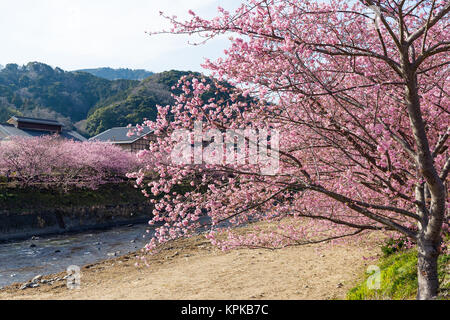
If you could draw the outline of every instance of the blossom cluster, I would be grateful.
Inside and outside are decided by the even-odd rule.
[[[420,230],[433,227],[442,230],[437,221],[448,221],[448,186],[443,185],[450,169],[449,148],[450,101],[447,89],[450,81],[448,66],[448,16],[437,14],[443,10],[448,12],[448,1],[403,1],[399,3],[390,0],[376,1],[381,10],[376,14],[365,2],[331,1],[270,1],[247,0],[233,14],[219,7],[218,17],[204,20],[192,11],[190,20],[184,22],[168,16],[174,27],[168,33],[201,35],[206,40],[224,34],[231,34],[231,43],[223,58],[205,61],[203,67],[210,70],[217,80],[214,86],[206,86],[206,79],[181,78],[177,86],[182,92],[171,106],[158,106],[158,120],[142,123],[154,130],[157,138],[150,148],[152,167],[144,166],[134,174],[145,193],[156,195],[153,224],[158,222],[160,226],[146,249],[153,250],[158,244],[197,231],[205,215],[209,228],[208,239],[226,249],[238,246],[286,246],[324,239],[332,240],[373,230],[395,231],[416,241]],[[169,138],[175,130],[194,130],[196,120],[205,123],[203,131],[248,128],[270,128],[280,132],[280,168],[276,175],[263,175],[257,164],[246,161],[239,164],[182,164],[171,161],[169,156],[177,142]],[[280,228],[277,232],[256,232],[245,236],[232,233],[225,239],[221,230],[252,222],[282,220],[286,218],[309,220],[317,223]],[[147,172],[156,172],[156,179],[145,181]],[[217,98],[204,99],[205,94],[212,91]],[[432,215],[434,224],[423,224]],[[223,86],[221,81],[225,81],[236,87]]]
[[[80,142],[62,139],[57,136],[30,137],[16,137],[10,140],[0,142],[0,175],[22,187],[32,186],[57,188],[86,187],[94,189],[102,184],[123,181],[126,177],[126,173],[136,168],[138,161],[134,155],[114,145],[98,142]]]

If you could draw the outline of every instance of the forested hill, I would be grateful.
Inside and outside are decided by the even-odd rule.
[[[15,64],[8,64],[0,72],[0,122],[5,122],[11,114],[22,115],[28,115],[32,112],[35,116],[41,113],[50,113],[60,117],[64,117],[76,122],[85,119],[91,109],[101,102],[107,99],[121,99],[123,94],[129,89],[137,86],[140,81],[126,80],[111,81],[97,77],[85,72],[67,72],[59,68],[53,68],[45,64],[33,62],[23,66]]]
[[[173,102],[171,87],[177,83],[181,76],[188,75],[200,77],[199,73],[172,70],[152,75],[141,81],[135,80],[109,80],[98,77],[86,72],[69,72],[37,62],[33,62],[23,66],[8,64],[0,73],[0,123],[8,120],[11,115],[19,115],[59,120],[68,128],[76,127],[78,131],[86,136],[92,136],[116,126],[126,126],[130,124],[142,123],[144,118],[152,120],[156,119],[157,110],[155,105],[167,105]]]
[[[107,80],[82,71],[67,72],[59,68],[54,68],[42,63],[32,62],[22,66],[15,64],[8,64],[4,69],[0,70],[0,123],[8,120],[11,115],[21,115],[42,118],[49,118],[58,120],[71,129],[74,123],[83,135],[89,136],[115,126],[125,126],[131,123],[141,123],[144,117],[151,119],[156,116],[156,104],[168,104],[171,100],[170,87],[178,81],[179,77],[190,72],[171,71],[161,74],[155,74],[151,77],[143,81],[133,80]],[[86,132],[86,125],[90,127]]]
[[[126,68],[115,69],[107,67],[102,68],[86,69],[77,70],[77,71],[86,72],[101,78],[112,80],[124,79],[127,80],[142,80],[154,74],[154,73],[146,70],[140,69],[135,70]]]
[[[92,108],[88,116],[86,126],[86,131],[92,136],[97,134],[107,129],[118,126],[125,126],[129,124],[142,123],[144,118],[151,119],[156,119],[157,112],[156,105],[167,105],[173,102],[171,87],[176,84],[183,75],[201,75],[197,73],[172,70],[153,75],[140,82],[138,86],[129,89],[125,94],[123,99],[110,99]]]

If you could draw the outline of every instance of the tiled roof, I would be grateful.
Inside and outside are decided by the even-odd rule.
[[[16,136],[25,137],[37,137],[46,135],[50,135],[48,131],[31,130],[17,128],[13,125],[9,124],[0,124],[0,136],[4,135],[7,137],[12,137]],[[82,136],[74,131],[63,131],[59,134],[64,138],[71,139],[77,141],[86,141],[87,139]]]
[[[50,125],[61,126],[65,126],[59,122],[54,120],[42,119],[32,118],[28,117],[12,116],[11,119],[12,119],[19,122],[33,123],[40,124]]]
[[[90,141],[94,140],[104,142],[113,142],[119,144],[125,144],[132,143],[137,140],[147,135],[152,132],[148,127],[144,127],[142,132],[139,134],[135,134],[131,136],[126,136],[131,129],[127,127],[116,127],[107,130],[89,139]]]

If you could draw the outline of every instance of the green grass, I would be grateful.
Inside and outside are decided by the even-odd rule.
[[[347,295],[347,299],[352,300],[365,300],[388,299],[396,300],[409,299],[415,299],[417,292],[418,285],[417,278],[417,251],[414,249],[410,249],[391,254],[380,259],[378,266],[380,269],[380,284],[379,289],[372,289],[368,288],[369,278],[374,276],[374,274],[365,274],[364,281],[349,291]],[[447,297],[450,290],[449,267],[450,269],[450,254],[442,254],[439,258],[439,278],[441,282],[441,298]]]

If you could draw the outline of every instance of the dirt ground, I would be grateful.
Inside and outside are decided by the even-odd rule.
[[[222,299],[226,300],[245,299],[345,299],[346,292],[360,280],[368,265],[373,264],[379,251],[375,247],[360,243],[335,245],[331,246],[326,244],[291,247],[273,251],[262,249],[245,249],[223,252],[213,246],[203,237],[199,236],[194,238],[177,240],[164,250],[149,259],[150,267],[135,267],[136,253],[90,265],[84,266],[81,271],[81,284],[79,289],[68,289],[65,281],[60,281],[53,284],[42,284],[37,288],[19,289],[22,284],[16,284],[0,290],[0,299],[87,299],[92,300],[115,299],[149,299],[153,300],[164,299]],[[52,275],[43,278],[50,279],[56,276]],[[66,275],[61,272],[60,277]]]

